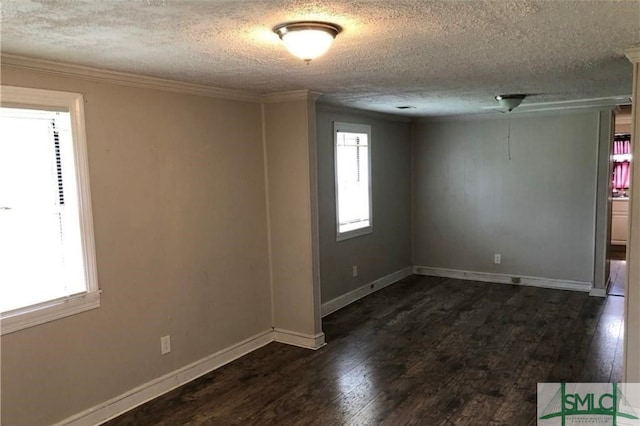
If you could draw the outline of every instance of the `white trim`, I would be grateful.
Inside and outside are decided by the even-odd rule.
[[[14,316],[4,314],[0,320],[0,325],[1,335],[4,335],[59,319],[93,309],[100,307],[100,297],[99,292],[93,292],[91,293],[84,293],[39,304],[27,309],[21,309],[19,313]]]
[[[324,333],[319,333],[315,335],[306,334],[282,329],[274,328],[273,332],[275,341],[278,342],[300,347],[310,349],[316,350],[326,345]]]
[[[370,217],[368,226],[348,231],[342,232],[337,232],[336,238],[336,242],[338,242],[346,240],[360,236],[370,234],[373,232],[372,225],[371,217]]]
[[[466,114],[416,117],[412,122],[432,124],[439,122],[489,120],[499,119],[535,117],[542,115],[573,114],[577,112],[588,111],[612,110],[619,105],[625,105],[631,102],[631,96],[627,94],[603,98],[599,98],[576,100],[553,102],[524,104],[518,107],[508,114],[500,112],[497,104],[492,107],[482,107],[480,112],[471,112]]]
[[[316,350],[326,345],[324,333],[312,335],[279,329],[274,329],[262,332],[190,364],[150,381],[111,399],[61,421],[55,426],[84,426],[100,424],[108,421],[128,411],[194,380],[266,345],[274,341],[304,348]]]
[[[372,180],[372,137],[371,126],[367,124],[350,123],[333,121],[333,129],[334,173],[335,195],[335,201],[336,213],[335,211],[336,239],[337,242],[368,234],[373,232],[373,197],[372,189],[373,185]],[[368,186],[368,196],[369,222],[368,226],[362,227],[344,232],[340,232],[340,225],[339,221],[340,215],[339,190],[338,172],[338,132],[347,133],[367,134]]]
[[[84,97],[80,94],[75,94],[70,111],[74,158],[76,176],[77,198],[80,222],[80,233],[85,274],[85,279],[88,293],[99,292],[97,266],[91,197],[89,165],[88,159],[84,105]]]
[[[122,72],[112,71],[89,67],[7,54],[2,54],[0,59],[2,66],[39,72],[46,72],[67,77],[79,78],[92,81],[129,86],[153,89],[219,98],[239,101],[260,102],[262,96],[251,93],[237,90],[225,89],[204,85],[189,83]]]
[[[274,333],[269,330],[251,337],[202,359],[155,379],[96,406],[61,421],[56,425],[71,425],[75,426],[94,425],[103,423],[191,381],[272,342]]]
[[[42,107],[47,108],[54,107],[70,112],[71,136],[73,149],[77,196],[77,202],[82,252],[82,260],[85,276],[86,292],[57,299],[5,313],[0,321],[1,334],[6,334],[99,307],[100,303],[100,293],[98,281],[90,185],[83,95],[78,93],[18,87],[1,85],[0,95],[2,102],[15,103],[35,108]]]
[[[174,92],[239,101],[258,103],[272,103],[302,100],[316,100],[320,97],[321,93],[308,90],[299,90],[261,94],[246,91],[220,88],[208,85],[191,83],[124,72],[114,71],[79,65],[2,53],[0,60],[1,65],[5,67],[38,72],[45,72],[66,77],[77,78],[104,83]]]
[[[5,67],[46,73],[104,83],[174,92],[239,101],[258,103],[272,103],[302,100],[316,100],[320,97],[321,93],[304,89],[291,91],[262,94],[247,91],[221,88],[204,84],[198,84],[131,73],[115,71],[73,64],[9,54],[2,54],[0,58],[1,65]]]
[[[282,92],[277,92],[261,95],[260,101],[264,103],[275,103],[297,101],[305,101],[309,100],[314,101],[318,99],[321,94],[316,92],[304,89],[302,90],[297,90]]]
[[[413,271],[415,274],[476,281],[518,285],[567,290],[590,292],[592,289],[592,283],[588,282],[565,280],[516,275],[511,275],[460,270],[419,266],[414,266]]]
[[[401,280],[413,274],[412,267],[408,267],[382,277],[347,293],[341,296],[335,298],[322,304],[321,313],[322,311],[322,318],[354,302]]]
[[[34,106],[51,107],[58,107],[62,110],[71,112],[72,108],[78,108],[78,100],[82,101],[82,95],[78,93],[40,89],[2,85],[0,88],[2,102],[16,103]],[[83,116],[84,109],[78,110]]]
[[[625,94],[620,96],[605,97],[597,98],[561,101],[532,103],[522,105],[515,109],[512,113],[521,113],[545,111],[552,111],[572,109],[598,108],[614,108],[622,104],[626,104],[630,103],[630,95]],[[484,110],[494,110],[499,107],[483,107]]]

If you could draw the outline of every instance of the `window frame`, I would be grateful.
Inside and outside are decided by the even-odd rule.
[[[360,236],[369,234],[373,232],[373,207],[372,184],[372,149],[371,126],[366,124],[351,123],[334,121],[333,126],[333,133],[334,139],[333,143],[334,151],[334,173],[336,218],[336,242],[342,241]],[[337,170],[338,170],[338,132],[345,133],[362,133],[367,134],[368,164],[368,191],[369,225],[365,227],[340,233],[340,225],[339,186]]]
[[[76,177],[81,243],[85,273],[86,291],[79,293],[0,313],[0,333],[4,335],[100,307],[100,291],[98,281],[93,220],[91,201],[83,94],[76,93],[2,85],[0,89],[0,94],[3,107],[17,106],[34,109],[67,111],[70,113],[71,129],[74,157],[74,168]]]

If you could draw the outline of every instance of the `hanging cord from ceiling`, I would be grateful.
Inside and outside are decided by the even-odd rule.
[[[505,94],[501,95],[497,95],[493,98],[505,109],[508,116],[508,129],[507,142],[508,160],[512,160],[511,149],[511,113],[514,109],[520,105],[522,101],[526,98],[527,94]]]
[[[508,160],[512,160],[511,149],[511,113],[509,110],[508,117],[508,131],[507,144],[508,156]]]

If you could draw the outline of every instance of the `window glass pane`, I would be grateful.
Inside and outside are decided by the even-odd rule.
[[[35,110],[0,108],[0,211],[0,312],[11,310],[86,291],[80,235],[80,227],[75,180],[75,173],[69,113]]]
[[[370,198],[368,133],[343,132],[339,131],[336,134],[336,179],[338,211],[338,232],[341,233],[369,227],[370,223]]]

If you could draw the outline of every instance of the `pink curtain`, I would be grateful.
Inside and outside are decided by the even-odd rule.
[[[614,154],[630,154],[631,152],[631,143],[630,139],[627,139],[623,140],[615,140],[614,143]]]
[[[613,184],[614,188],[618,190],[623,190],[629,188],[629,179],[630,175],[629,170],[629,161],[623,161],[614,163],[614,169],[613,176],[614,174]]]
[[[630,162],[626,159],[622,161],[616,161],[614,158],[613,181],[613,186],[615,190],[623,190],[629,188],[630,170]],[[631,154],[631,142],[630,137],[619,137],[618,135],[614,141],[614,155],[619,154]]]

